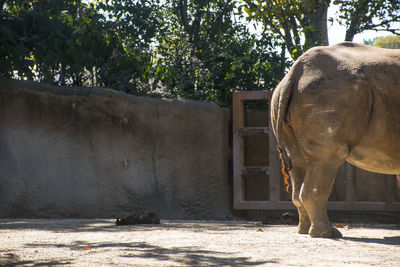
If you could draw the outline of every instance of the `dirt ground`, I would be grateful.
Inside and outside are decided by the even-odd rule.
[[[84,266],[201,266],[209,265],[218,266],[365,266],[400,266],[400,225],[364,225],[358,224],[338,225],[344,237],[340,239],[329,239],[311,238],[307,235],[296,234],[296,226],[288,225],[266,225],[256,222],[245,222],[163,221],[157,225],[115,226],[113,219],[2,219],[0,223],[0,266],[56,266],[61,265]]]

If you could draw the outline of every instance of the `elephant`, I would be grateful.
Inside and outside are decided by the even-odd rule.
[[[318,237],[338,238],[342,236],[340,232],[330,224],[327,214],[327,204],[338,169],[345,161],[362,169],[383,174],[400,174],[400,50],[379,48],[350,42],[344,42],[339,44],[311,48],[298,58],[288,73],[277,86],[272,94],[270,110],[272,130],[277,140],[278,148],[281,152],[283,161],[289,174],[292,188],[292,201],[299,213],[298,233]]]

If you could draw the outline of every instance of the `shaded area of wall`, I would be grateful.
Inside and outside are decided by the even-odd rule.
[[[146,98],[132,96],[110,90],[98,88],[65,88],[45,86],[41,84],[0,79],[0,217],[109,217],[122,216],[136,210],[154,210],[163,218],[223,219],[232,213],[231,189],[228,183],[228,160],[231,156],[228,140],[228,122],[230,118],[230,111],[209,103]]]

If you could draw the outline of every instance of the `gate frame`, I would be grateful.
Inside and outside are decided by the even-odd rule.
[[[233,209],[246,210],[291,210],[296,209],[291,201],[281,201],[281,187],[280,162],[276,148],[276,140],[271,127],[271,122],[268,114],[269,127],[245,127],[244,122],[244,101],[253,100],[266,100],[269,106],[272,94],[272,91],[241,91],[233,93],[233,100],[232,113],[233,125],[232,129],[233,133]],[[354,190],[355,166],[346,163],[345,192],[345,201],[328,201],[328,210],[355,210],[378,211],[400,211],[400,202],[395,201],[397,181],[395,176],[386,176],[386,201],[382,202],[360,201],[354,201]],[[269,166],[244,166],[244,142],[243,137],[248,136],[269,136]],[[269,175],[269,200],[265,201],[247,201],[244,196],[245,188],[243,176],[247,174],[258,175]]]

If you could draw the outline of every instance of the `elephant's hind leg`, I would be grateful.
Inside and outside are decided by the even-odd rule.
[[[331,192],[333,185],[340,163],[333,164],[332,162],[315,160],[308,163],[306,169],[306,173],[303,186],[301,187],[300,198],[312,223],[309,233],[312,237],[322,237],[337,238],[342,236],[338,230],[330,225],[327,214],[327,206],[328,198]]]
[[[299,217],[298,233],[303,234],[308,234],[310,229],[311,223],[310,219],[304,206],[300,199],[300,190],[303,183],[304,179],[305,172],[303,167],[301,167],[295,166],[290,172],[291,181],[292,187],[292,200],[298,211]]]
[[[303,234],[308,234],[311,223],[310,219],[304,206],[300,199],[300,191],[304,181],[305,174],[306,162],[300,150],[296,139],[293,133],[293,129],[286,125],[283,128],[285,136],[285,143],[287,147],[290,157],[292,164],[292,168],[290,171],[290,176],[292,188],[292,201],[296,207],[298,211],[299,218],[298,233]]]

